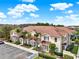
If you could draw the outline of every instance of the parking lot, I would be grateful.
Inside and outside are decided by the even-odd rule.
[[[33,54],[27,51],[22,50],[18,48],[11,46],[7,44],[1,44],[0,47],[0,59],[29,59],[27,58]]]

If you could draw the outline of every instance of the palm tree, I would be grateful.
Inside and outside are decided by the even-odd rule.
[[[27,32],[25,36],[26,39],[28,43],[26,44],[30,44],[30,40],[32,36],[30,32]]]
[[[20,35],[22,41],[22,45],[23,45],[26,38],[26,36],[27,32],[22,32],[21,30]]]
[[[34,45],[38,48],[37,49],[41,48],[39,46],[40,40],[40,36],[41,34],[36,32],[36,34],[34,34],[34,40],[36,41],[36,45]]]
[[[21,32],[21,35],[25,40],[27,32]]]
[[[36,34],[34,34],[35,40],[37,45],[36,48],[39,52],[40,51],[40,47],[39,42],[40,44],[40,38],[41,34],[36,32]],[[38,56],[38,59],[40,58]],[[39,53],[38,55],[39,56]]]

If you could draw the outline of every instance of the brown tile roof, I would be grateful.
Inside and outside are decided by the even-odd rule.
[[[42,35],[47,34],[51,35],[49,36],[53,36],[57,37],[65,35],[76,31],[71,29],[70,29],[66,27],[60,27],[48,26],[30,26],[23,28],[23,31],[31,32],[34,31],[41,33]]]

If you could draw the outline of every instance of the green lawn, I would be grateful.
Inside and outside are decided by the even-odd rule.
[[[74,46],[72,50],[72,53],[77,54],[78,50],[78,46]]]

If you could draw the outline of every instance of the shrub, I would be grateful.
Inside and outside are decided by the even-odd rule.
[[[76,39],[75,42],[77,44],[79,44],[79,39]]]
[[[74,44],[72,44],[68,46],[66,50],[68,51],[72,51],[72,50],[74,46]]]
[[[56,46],[55,44],[50,44],[49,47],[50,48],[49,52],[52,54],[55,52]]]
[[[72,39],[72,41],[75,41],[75,39]]]
[[[23,44],[22,46],[29,48],[32,47],[30,44]]]
[[[66,55],[65,54],[63,59],[74,59],[74,57],[72,56]]]
[[[42,53],[40,53],[39,56],[44,58],[47,59],[57,59],[55,57],[46,55]]]
[[[19,45],[20,43],[19,39],[18,41],[15,42],[15,44]]]
[[[63,53],[59,52],[53,52],[58,56],[63,56]]]
[[[77,54],[78,50],[78,46],[74,46],[73,50],[72,48],[72,53]]]

